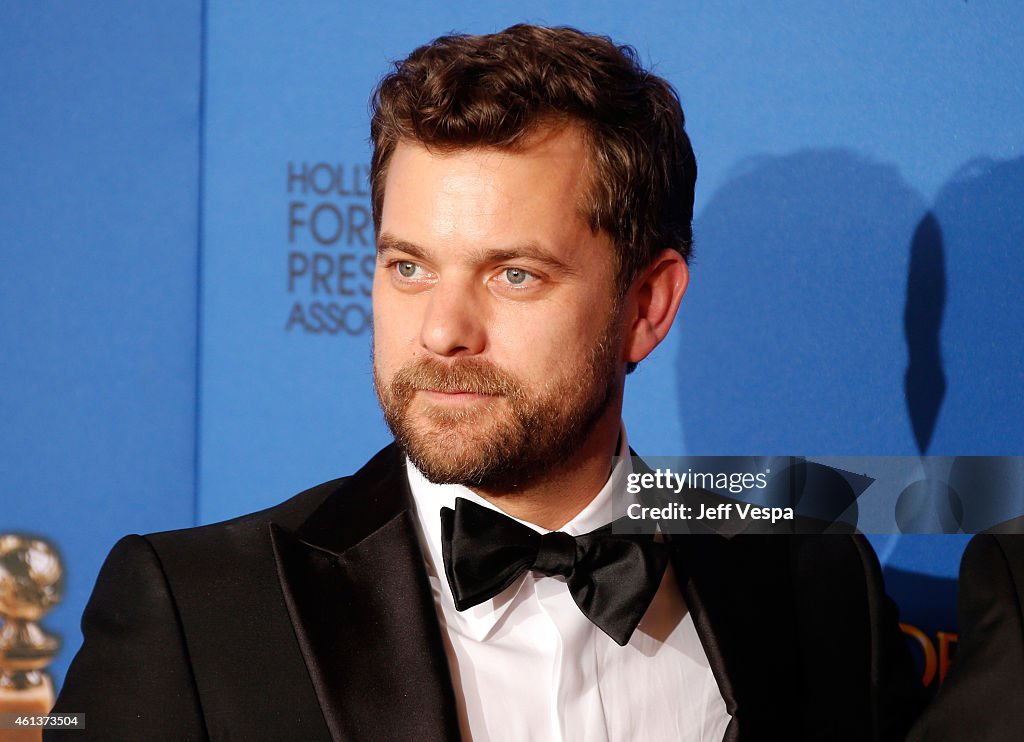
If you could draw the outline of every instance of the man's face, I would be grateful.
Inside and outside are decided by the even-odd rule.
[[[580,134],[572,128],[540,133],[517,152],[480,148],[434,153],[417,144],[402,142],[395,150],[387,172],[373,294],[375,385],[388,425],[413,462],[431,481],[463,484],[493,491],[512,491],[563,462],[585,445],[597,426],[617,425],[623,374],[622,324],[616,290],[613,245],[606,233],[594,234],[580,215],[579,203],[586,180],[586,150]]]

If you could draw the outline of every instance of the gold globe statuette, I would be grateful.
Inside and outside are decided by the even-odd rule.
[[[47,714],[55,701],[52,680],[44,670],[53,660],[61,645],[60,639],[42,628],[38,623],[62,598],[64,583],[63,565],[55,548],[43,539],[23,534],[0,534],[0,661],[0,712],[23,714]],[[0,741],[40,739],[40,730],[0,730]]]

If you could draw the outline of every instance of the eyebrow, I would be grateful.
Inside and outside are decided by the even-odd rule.
[[[482,248],[473,256],[474,262],[489,263],[514,262],[518,260],[527,259],[535,261],[563,274],[574,275],[578,272],[546,249],[535,243],[526,243],[511,248],[495,249]],[[428,249],[382,232],[377,241],[376,250],[379,258],[391,252],[400,252],[422,260],[429,259]]]
[[[398,239],[386,233],[382,233],[377,239],[376,250],[378,257],[382,257],[388,253],[393,252],[402,252],[420,259],[427,259],[426,251],[413,243]]]

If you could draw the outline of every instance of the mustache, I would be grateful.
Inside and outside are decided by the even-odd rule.
[[[471,393],[487,395],[513,397],[522,396],[522,386],[514,376],[491,363],[478,358],[459,359],[445,362],[430,358],[423,358],[403,366],[395,373],[390,382],[391,389],[402,396],[418,391],[435,391],[449,393]]]

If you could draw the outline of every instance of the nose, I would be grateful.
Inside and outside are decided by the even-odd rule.
[[[445,357],[475,355],[483,351],[486,345],[486,337],[484,308],[478,300],[469,281],[442,280],[433,288],[421,329],[421,345],[433,354]]]

